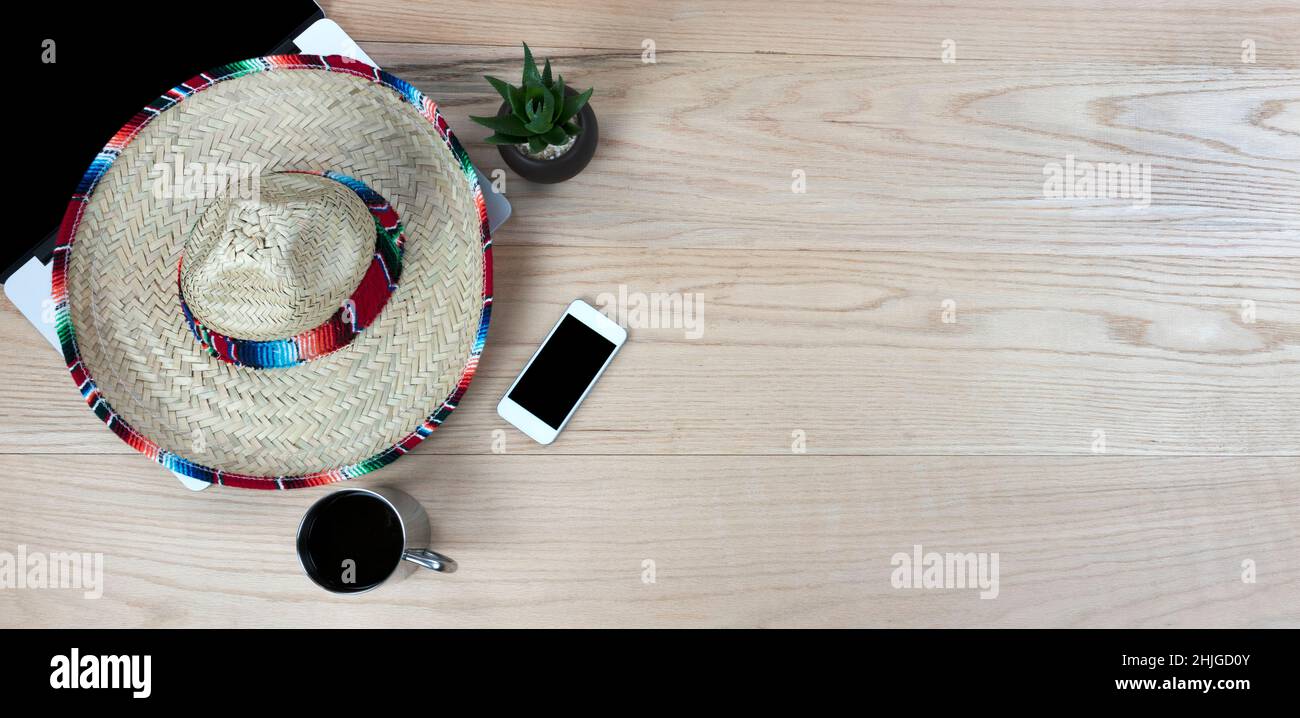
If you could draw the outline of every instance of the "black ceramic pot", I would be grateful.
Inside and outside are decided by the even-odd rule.
[[[539,183],[558,183],[574,177],[586,167],[594,155],[599,137],[598,123],[593,109],[589,103],[582,108],[574,120],[583,131],[576,138],[574,146],[562,155],[554,159],[534,159],[524,154],[515,145],[497,145],[499,153],[508,166],[525,179]],[[508,102],[503,102],[498,112],[498,116],[510,114],[510,108]],[[571,96],[579,94],[570,87],[565,87],[566,95]]]

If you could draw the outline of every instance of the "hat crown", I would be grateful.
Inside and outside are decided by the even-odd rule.
[[[265,176],[255,198],[220,197],[212,201],[195,224],[186,243],[179,285],[194,318],[214,332],[257,341],[284,339],[318,326],[343,306],[366,272],[374,249],[374,222],[364,202],[344,185],[323,176],[283,172]]]

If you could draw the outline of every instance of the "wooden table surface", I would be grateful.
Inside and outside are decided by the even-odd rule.
[[[194,495],[112,436],[79,399],[54,353],[6,302],[0,310],[0,550],[103,552],[104,597],[86,601],[77,590],[0,590],[0,626],[1300,626],[1300,7],[1294,2],[1235,0],[965,3],[552,0],[546,3],[335,0],[324,6],[377,62],[434,98],[485,173],[504,166],[468,115],[493,113],[498,101],[481,75],[516,76],[522,39],[553,61],[572,87],[594,86],[601,145],[589,169],[569,183],[542,187],[505,174],[515,217],[496,235],[496,306],[480,373],[451,421],[412,455],[356,483],[411,491],[431,512],[437,547],[462,563],[455,576],[419,575],[356,599],[330,597],[301,575],[291,543],[301,511],[331,488],[275,493],[214,489]],[[621,289],[699,296],[703,330],[634,327],[627,347],[556,445],[540,448],[496,418],[495,402],[568,301]],[[918,545],[929,551],[998,553],[1000,595],[983,601],[974,590],[894,589],[891,558]],[[1045,198],[1045,166],[1076,161],[1150,163],[1151,201]]]

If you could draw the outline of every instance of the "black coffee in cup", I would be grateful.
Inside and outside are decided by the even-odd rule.
[[[403,526],[397,513],[387,501],[368,492],[343,490],[322,499],[304,519],[299,532],[297,548],[304,568],[311,579],[328,590],[341,593],[353,593],[367,591],[385,581],[394,571],[403,557],[404,545]]]

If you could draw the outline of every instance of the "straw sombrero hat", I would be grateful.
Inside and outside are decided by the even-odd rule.
[[[485,203],[471,163],[431,101],[396,77],[348,58],[298,55],[261,58],[228,65],[190,79],[144,109],[116,134],[87,171],[65,215],[55,255],[53,283],[57,328],[70,373],[93,412],[131,446],[176,473],[223,485],[256,488],[295,488],[357,477],[394,461],[430,434],[455,407],[473,376],[486,336],[491,304],[491,255]]]

